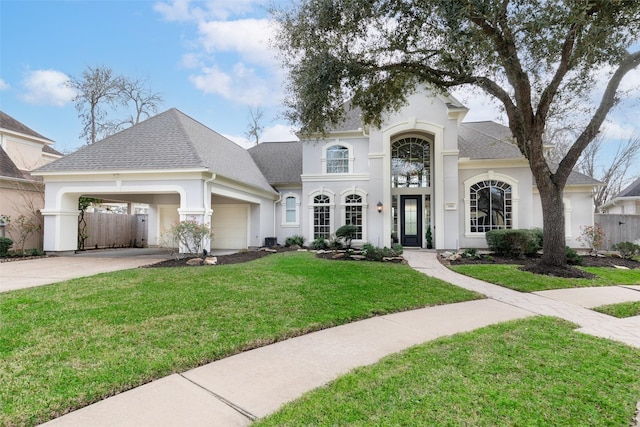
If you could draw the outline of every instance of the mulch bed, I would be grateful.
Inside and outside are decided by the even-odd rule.
[[[485,264],[513,264],[522,265],[522,270],[542,274],[550,275],[559,277],[580,278],[591,278],[595,276],[572,266],[556,268],[547,266],[542,267],[539,263],[540,257],[528,257],[523,259],[500,256],[492,254],[488,256],[484,255],[479,259],[474,259],[463,257],[458,260],[451,261],[439,256],[440,261],[446,265]],[[640,262],[637,261],[607,256],[593,256],[585,255],[581,266],[588,267],[606,267],[613,268],[617,266],[632,269],[640,269]]]
[[[272,252],[261,250],[252,250],[240,251],[236,253],[227,255],[211,255],[217,258],[217,261],[216,265],[225,265],[243,263],[255,260],[269,255],[278,252],[294,251],[298,249],[279,247],[275,247],[276,252]],[[192,258],[184,258],[179,260],[173,259],[167,260],[147,266],[144,267],[177,267],[192,266],[187,264],[187,261]]]

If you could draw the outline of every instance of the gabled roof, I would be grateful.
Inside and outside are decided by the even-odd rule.
[[[273,189],[266,180],[248,152],[243,148],[176,109],[172,108],[125,130],[115,134],[35,170],[39,174],[59,172],[130,171],[205,169],[215,174],[273,193]]]
[[[17,179],[30,179],[20,170],[19,170],[15,164],[1,146],[0,148],[0,176],[3,177]]]
[[[302,143],[298,141],[290,142],[270,142],[262,143],[250,148],[248,151],[270,184],[275,186],[285,184],[301,184],[302,166]]]
[[[29,136],[53,142],[52,140],[43,136],[7,114],[1,111],[0,112],[0,128],[6,129],[14,132],[23,134]]]
[[[640,197],[640,177],[637,179],[631,184],[620,192],[615,198],[632,197]]]

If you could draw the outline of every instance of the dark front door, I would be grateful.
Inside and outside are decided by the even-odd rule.
[[[421,238],[422,234],[422,207],[421,196],[415,195],[417,196],[401,196],[400,201],[400,213],[401,245],[409,247],[420,247],[422,242]]]

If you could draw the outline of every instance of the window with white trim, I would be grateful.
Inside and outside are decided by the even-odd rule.
[[[328,174],[349,173],[349,148],[342,145],[334,145],[327,148],[326,151],[326,171]]]
[[[363,196],[356,194],[352,194],[345,196],[344,202],[345,208],[345,215],[344,224],[356,226],[357,230],[354,236],[354,240],[363,240]]]
[[[512,192],[512,188],[510,184],[499,180],[483,180],[474,184],[469,187],[469,213],[470,231],[473,232],[481,233],[496,229],[510,229],[513,227]]]
[[[298,195],[292,193],[288,193],[283,196],[281,203],[282,207],[282,222],[283,226],[298,226],[300,222],[299,219],[299,213],[300,201]]]
[[[331,234],[331,198],[327,195],[321,194],[314,197],[312,205],[313,209],[313,239],[322,238],[329,239]]]

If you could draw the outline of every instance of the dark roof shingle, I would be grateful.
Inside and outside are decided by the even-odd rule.
[[[56,172],[128,170],[175,170],[200,168],[207,169],[211,172],[270,192],[274,192],[246,150],[176,109],[173,108],[122,131],[39,168],[36,172]]]
[[[300,184],[302,172],[302,143],[298,141],[290,142],[272,142],[262,143],[252,147],[248,150],[255,162],[271,185],[286,184]]]
[[[0,110],[0,127],[9,130],[45,140],[53,141],[36,132],[22,123],[5,113]]]

